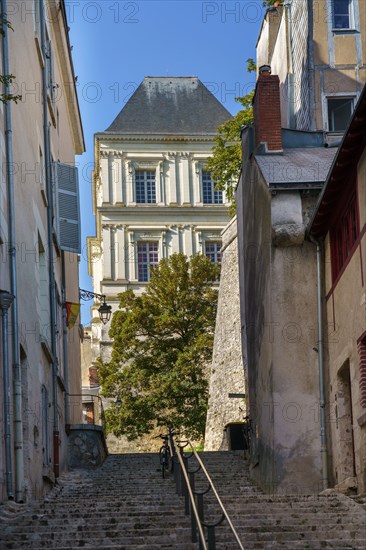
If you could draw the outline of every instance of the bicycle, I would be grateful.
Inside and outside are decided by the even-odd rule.
[[[162,473],[163,480],[165,477],[167,472],[172,472],[174,465],[173,460],[172,451],[174,455],[174,447],[171,452],[169,442],[173,446],[172,438],[174,434],[173,430],[169,426],[168,433],[164,434],[160,434],[159,437],[164,440],[164,442],[159,451],[159,457]]]

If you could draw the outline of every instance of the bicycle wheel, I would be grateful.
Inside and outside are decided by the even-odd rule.
[[[165,475],[169,468],[170,458],[170,451],[168,447],[166,446],[162,446],[159,453],[160,457],[160,461],[162,473],[162,477],[165,478]]]

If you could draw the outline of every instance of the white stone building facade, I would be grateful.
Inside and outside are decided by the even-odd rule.
[[[118,294],[128,289],[141,294],[148,284],[150,273],[149,266],[179,251],[189,256],[199,253],[208,255],[213,261],[221,261],[221,232],[229,221],[227,200],[224,193],[217,190],[205,166],[211,154],[217,127],[231,116],[228,112],[196,77],[152,78],[147,76],[106,132],[95,134],[95,170],[93,180],[94,212],[96,216],[96,236],[88,238],[89,271],[93,279],[94,292],[106,295],[108,302],[116,312],[119,304]],[[109,358],[111,342],[108,336],[109,324],[103,326],[99,320],[97,302],[92,309],[92,353],[94,362],[99,355],[104,359]]]

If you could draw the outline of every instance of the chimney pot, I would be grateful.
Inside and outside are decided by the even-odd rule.
[[[267,74],[271,74],[271,66],[269,65],[263,65],[259,67],[259,73],[260,75]]]

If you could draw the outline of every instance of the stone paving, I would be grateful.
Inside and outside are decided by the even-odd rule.
[[[153,550],[167,549],[188,550],[199,548],[190,541],[190,519],[185,515],[182,499],[176,496],[172,477],[162,480],[157,454],[110,455],[102,466],[94,470],[75,470],[62,476],[58,484],[45,499],[25,506],[10,504],[0,507],[0,550],[41,549],[107,548]],[[366,550],[366,512],[363,507],[349,498],[331,491],[316,495],[270,496],[262,493],[250,483],[246,464],[241,454],[229,452],[206,452],[201,455],[215,483],[246,550],[273,549],[329,549]],[[229,550],[237,548],[230,532],[224,523],[217,531],[217,549]],[[208,496],[206,507],[206,519],[213,522],[221,516],[213,500]],[[198,478],[197,487],[205,488],[205,483]]]

